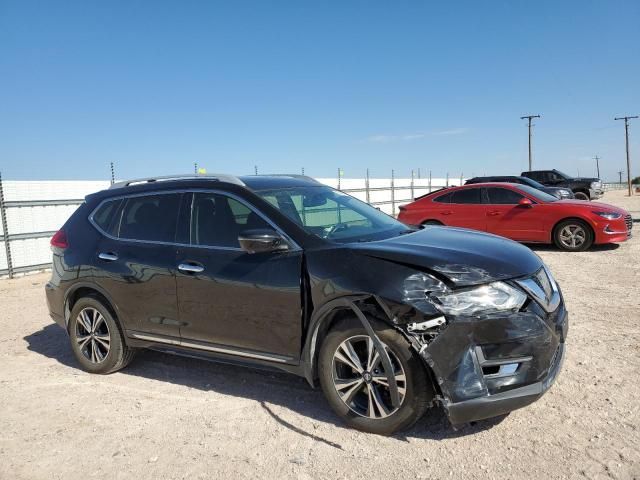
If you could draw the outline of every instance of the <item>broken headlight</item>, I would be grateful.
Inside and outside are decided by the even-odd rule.
[[[527,298],[525,294],[519,290],[503,282],[495,282],[490,284],[458,292],[434,292],[430,296],[434,301],[434,305],[441,311],[446,314],[453,315],[472,315],[478,313],[486,313],[506,311],[515,311],[521,308]]]
[[[487,313],[519,310],[527,299],[525,293],[503,282],[496,282],[461,291],[454,291],[448,288],[444,283],[430,275],[422,273],[417,273],[406,278],[403,287],[404,300],[422,311],[430,310],[424,306],[427,303],[441,312],[448,315],[471,315],[479,313]]]

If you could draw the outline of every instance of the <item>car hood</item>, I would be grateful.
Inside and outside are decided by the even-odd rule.
[[[541,259],[528,248],[516,242],[497,236],[467,229],[437,226],[429,226],[413,233],[374,242],[352,244],[354,251],[361,254],[391,261],[434,273],[447,279],[456,286],[466,286],[530,275],[537,271],[542,265]]]
[[[569,205],[577,207],[581,207],[590,211],[603,211],[619,213],[623,215],[627,215],[628,213],[625,209],[605,203],[599,202],[579,200],[565,199],[567,200],[558,200],[552,204],[565,205]]]

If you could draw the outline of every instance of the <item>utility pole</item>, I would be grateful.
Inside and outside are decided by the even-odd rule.
[[[596,161],[597,173],[597,178],[600,178],[599,163],[599,159],[601,158],[597,155],[593,157]]]
[[[630,196],[632,195],[631,180],[630,154],[629,147],[628,123],[629,119],[635,119],[640,118],[637,116],[627,116],[623,117],[617,117],[613,120],[625,120],[625,132],[626,150],[627,172],[628,194]]]
[[[533,170],[532,169],[532,118],[541,118],[541,115],[529,115],[520,117],[522,119],[528,119],[528,153],[529,171]]]
[[[619,177],[619,183],[622,184],[622,177],[623,171],[621,170],[622,171],[618,171]]]
[[[110,162],[111,180],[111,184],[113,185],[115,181],[114,163],[112,162]]]

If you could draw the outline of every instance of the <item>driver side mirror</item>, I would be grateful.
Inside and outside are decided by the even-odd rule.
[[[523,197],[519,200],[518,205],[521,207],[527,208],[531,208],[533,205],[533,203],[529,198]]]
[[[240,233],[238,240],[241,247],[244,251],[250,254],[268,252],[285,251],[289,249],[289,246],[285,239],[278,233],[274,230],[270,229],[255,229],[253,230],[246,230]]]

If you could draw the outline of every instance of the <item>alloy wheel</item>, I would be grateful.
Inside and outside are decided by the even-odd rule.
[[[79,349],[85,358],[91,362],[97,364],[103,362],[109,353],[111,341],[110,332],[106,320],[98,310],[94,308],[88,307],[78,313],[75,329],[75,338],[78,344]]]
[[[581,247],[585,242],[587,238],[587,234],[585,230],[581,225],[571,224],[566,226],[561,230],[559,235],[559,239],[563,246],[571,249],[575,249]]]
[[[358,335],[344,340],[334,352],[332,369],[334,386],[340,398],[352,411],[361,416],[373,419],[381,419],[393,414],[399,409],[392,406],[387,376],[379,354],[376,350],[371,338],[366,335]],[[384,347],[390,358],[398,390],[401,406],[406,394],[406,376],[401,364],[393,352],[385,345]]]

